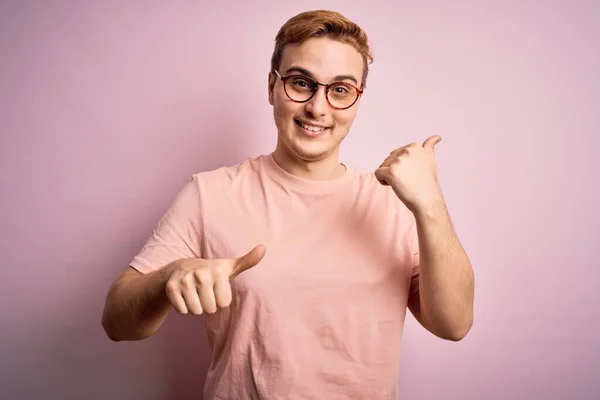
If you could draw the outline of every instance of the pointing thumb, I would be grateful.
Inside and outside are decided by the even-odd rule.
[[[423,146],[424,148],[432,151],[434,150],[434,146],[442,140],[441,136],[437,135],[436,135],[428,138],[427,138],[423,144]]]
[[[241,257],[234,260],[234,266],[230,278],[234,278],[241,273],[255,266],[261,261],[264,256],[266,252],[266,248],[262,245],[258,245],[249,252]]]

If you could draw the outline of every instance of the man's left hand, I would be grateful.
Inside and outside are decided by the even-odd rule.
[[[435,145],[441,141],[441,137],[437,135],[429,137],[422,145],[414,143],[401,147],[393,151],[389,155],[374,173],[381,184],[391,186],[398,197],[407,207],[414,214],[442,201],[442,195],[437,176],[437,169],[434,152]]]

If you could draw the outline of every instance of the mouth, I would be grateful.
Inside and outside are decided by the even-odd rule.
[[[296,119],[294,119],[295,123],[299,126],[306,135],[313,137],[317,136],[321,134],[331,128],[326,126],[309,124]]]

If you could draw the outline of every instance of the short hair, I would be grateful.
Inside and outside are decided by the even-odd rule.
[[[283,49],[288,44],[299,44],[311,38],[320,37],[325,37],[345,43],[354,47],[362,57],[364,61],[364,66],[361,87],[365,87],[368,74],[369,64],[373,63],[373,57],[368,40],[367,34],[355,23],[337,12],[328,10],[315,10],[300,13],[289,19],[280,29],[275,38],[275,46],[271,61],[271,71],[273,72],[280,66]]]

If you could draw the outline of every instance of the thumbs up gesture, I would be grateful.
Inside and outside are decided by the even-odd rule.
[[[376,177],[382,185],[389,185],[398,197],[413,214],[440,200],[442,196],[437,176],[437,169],[434,152],[435,145],[441,141],[441,136],[430,136],[422,145],[414,143],[393,150],[374,173]]]
[[[248,253],[238,258],[232,259],[184,259],[174,264],[165,288],[168,299],[177,312],[181,314],[190,314],[198,315],[205,313],[211,314],[216,312],[218,308],[225,308],[231,304],[232,296],[230,280],[247,270],[257,265],[265,255],[266,250],[264,246],[258,245]]]

